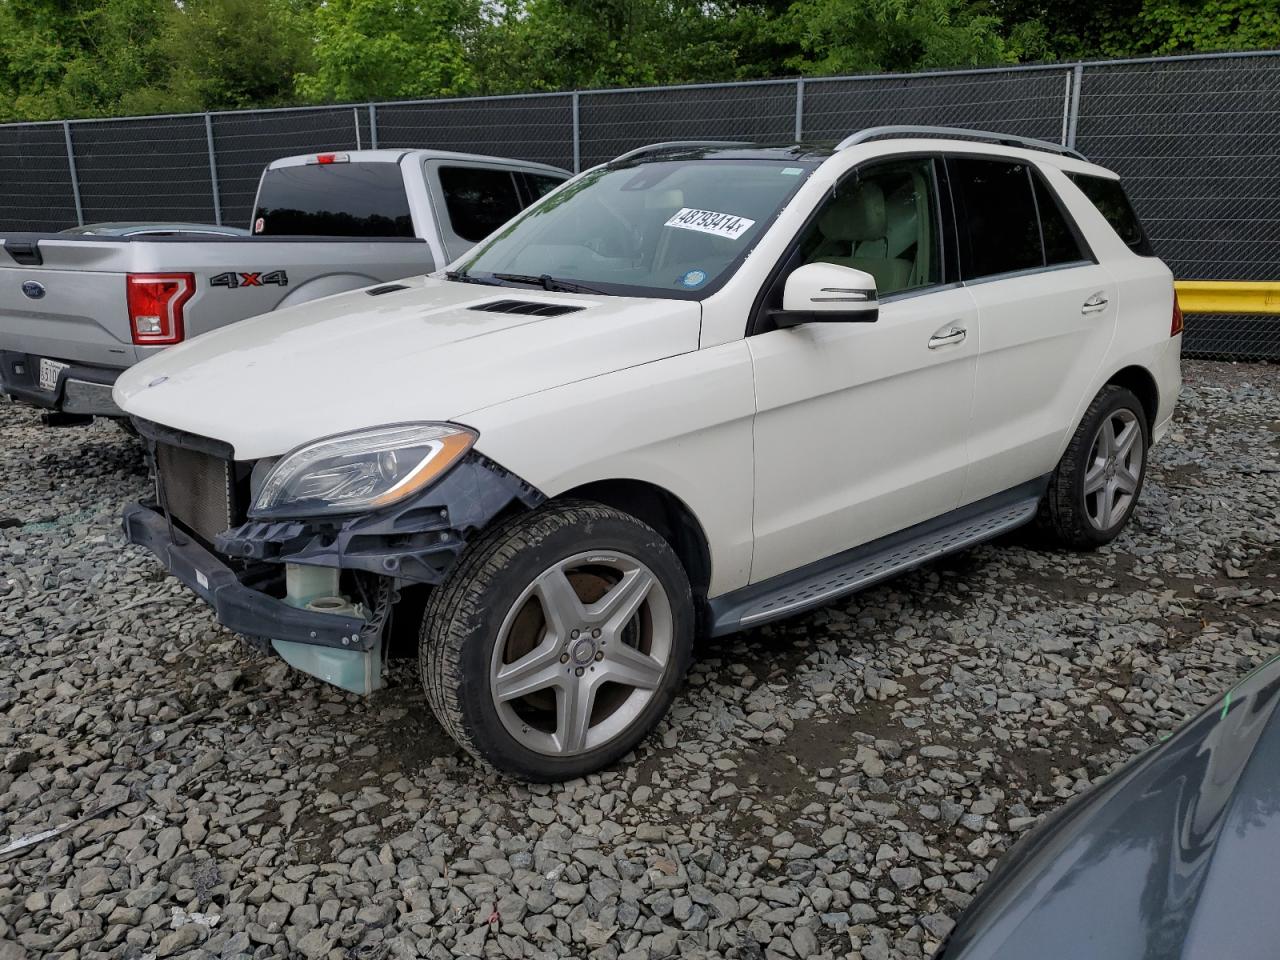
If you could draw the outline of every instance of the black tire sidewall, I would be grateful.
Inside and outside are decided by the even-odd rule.
[[[1130,390],[1112,386],[1102,398],[1103,402],[1093,405],[1079,428],[1083,441],[1078,447],[1070,481],[1070,494],[1078,520],[1079,534],[1100,547],[1116,538],[1133,515],[1144,487],[1150,448],[1150,433],[1144,409],[1137,397]],[[1135,416],[1141,433],[1142,457],[1137,484],[1129,504],[1118,520],[1105,530],[1100,530],[1093,525],[1088,516],[1084,485],[1093,445],[1099,430],[1105,420],[1124,408]]]
[[[632,519],[616,515],[584,525],[565,519],[475,586],[484,590],[484,601],[476,606],[477,614],[466,626],[468,637],[461,651],[459,703],[463,723],[475,749],[501,770],[531,780],[564,780],[605,767],[631,751],[666,713],[684,677],[692,653],[695,619],[689,581],[674,551],[657,532]],[[590,551],[626,553],[648,566],[667,595],[673,618],[672,649],[664,678],[645,709],[629,729],[591,751],[567,759],[535,752],[517,741],[503,726],[490,691],[492,653],[505,617],[530,583],[553,564],[576,554]]]

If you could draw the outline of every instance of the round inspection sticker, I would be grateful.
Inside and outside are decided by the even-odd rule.
[[[681,285],[687,288],[696,288],[703,284],[707,279],[707,275],[704,271],[695,269],[687,272],[681,277],[679,281]]]

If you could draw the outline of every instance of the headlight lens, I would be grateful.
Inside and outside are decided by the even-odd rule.
[[[255,498],[251,514],[258,516],[311,516],[374,509],[392,504],[433,482],[470,450],[478,435],[465,427],[448,423],[424,423],[389,426],[331,437],[300,447],[280,459],[266,476]]]

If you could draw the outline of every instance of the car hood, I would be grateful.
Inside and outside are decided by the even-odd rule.
[[[1280,858],[1280,734],[1274,714],[1280,698],[1280,661],[1274,661],[1254,673],[1166,742],[1117,772],[1099,788],[1074,801],[1010,852],[955,928],[942,955],[947,960],[984,958],[1126,960],[1145,958],[1200,960],[1260,955],[1280,940],[1280,912],[1275,909],[1274,874]]]
[[[696,302],[563,294],[453,282],[429,277],[400,281],[406,288],[373,296],[362,290],[313,301],[236,323],[161,352],[123,373],[114,390],[115,402],[130,415],[231,444],[238,460],[277,455],[318,437],[394,422],[465,419],[467,414],[492,405],[697,349],[701,308]],[[504,301],[528,305],[520,309],[559,313],[553,316],[483,309]]]

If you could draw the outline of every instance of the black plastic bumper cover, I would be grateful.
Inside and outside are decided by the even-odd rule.
[[[510,507],[535,508],[546,499],[540,491],[482,455],[472,452],[427,490],[402,502],[374,513],[319,519],[252,520],[217,537],[213,547],[226,556],[280,562],[292,562],[363,571],[417,583],[437,584],[443,581],[469,538]]]
[[[334,614],[318,613],[301,609],[242,584],[231,569],[193,539],[179,532],[176,540],[164,516],[153,508],[137,503],[126,506],[123,516],[124,531],[129,542],[145,547],[157,556],[166,569],[212,606],[220,623],[233,631],[246,635],[354,650],[368,650],[378,638],[362,636],[363,619]]]

